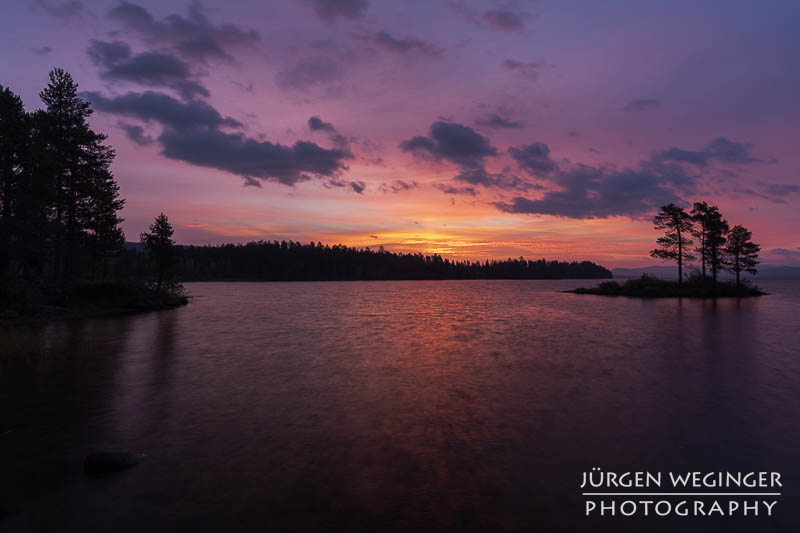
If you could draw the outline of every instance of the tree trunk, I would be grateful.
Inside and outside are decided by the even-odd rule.
[[[706,276],[706,257],[705,234],[705,228],[701,226],[701,257],[702,273],[702,277],[705,278]]]
[[[678,242],[678,269],[679,277],[678,281],[680,286],[683,280],[682,273],[682,261],[683,257],[682,246],[682,238],[681,234],[680,229],[677,230]]]
[[[59,281],[61,277],[62,264],[63,260],[64,242],[63,207],[63,191],[62,193],[63,181],[60,175],[57,180],[56,217],[56,228],[57,236],[55,240],[55,254],[52,274],[55,281]]]
[[[740,288],[740,269],[741,271],[740,262],[740,258],[738,253],[736,253],[734,257],[734,268],[736,276],[736,282],[737,292]]]

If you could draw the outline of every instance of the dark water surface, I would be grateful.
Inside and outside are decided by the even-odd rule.
[[[424,282],[239,283],[187,284],[195,298],[189,306],[173,311],[53,324],[35,329],[1,332],[0,381],[0,531],[229,531],[244,530],[449,531],[552,530],[575,531],[800,531],[800,282],[763,282],[770,296],[737,301],[645,300],[566,294],[557,291],[596,282],[558,281],[432,281]],[[585,518],[580,478],[593,467],[619,471],[780,471],[784,485],[773,517],[653,519]],[[96,450],[124,450],[146,455],[139,466],[111,478],[89,479],[80,471],[83,457]]]

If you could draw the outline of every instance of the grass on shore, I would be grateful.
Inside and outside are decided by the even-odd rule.
[[[681,285],[676,281],[661,279],[644,275],[640,278],[630,279],[621,284],[616,281],[608,281],[591,288],[579,288],[565,292],[580,294],[589,294],[609,296],[622,296],[644,298],[686,297],[694,298],[741,297],[761,296],[767,294],[759,288],[744,281],[738,287],[734,281],[721,281],[714,284],[710,278],[699,276],[694,276],[686,280]]]

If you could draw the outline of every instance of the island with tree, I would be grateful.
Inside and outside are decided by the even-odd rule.
[[[615,281],[609,281],[592,288],[579,288],[567,292],[613,296],[652,297],[735,297],[761,296],[766,293],[742,279],[742,273],[756,274],[760,246],[752,241],[752,233],[740,224],[731,228],[716,206],[711,206],[706,202],[695,202],[690,212],[684,208],[673,203],[663,206],[653,218],[654,228],[665,232],[656,240],[657,247],[650,252],[652,257],[677,263],[677,281],[666,280],[644,275],[621,284]],[[687,278],[684,274],[690,262],[699,260],[699,268]],[[724,270],[735,276],[733,281],[721,281],[718,276]]]

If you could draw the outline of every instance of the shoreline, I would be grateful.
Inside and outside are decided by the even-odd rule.
[[[667,280],[646,276],[639,278],[631,278],[620,284],[618,281],[605,281],[594,287],[581,287],[565,291],[565,293],[649,299],[662,298],[692,298],[705,299],[728,298],[749,298],[769,295],[760,288],[747,282],[737,284],[731,281],[714,282],[710,279],[697,277],[686,280],[682,283],[672,280]]]
[[[26,326],[91,318],[99,318],[132,315],[158,311],[172,310],[189,304],[189,296],[186,301],[173,304],[161,304],[136,308],[125,307],[95,308],[75,308],[52,306],[44,306],[35,312],[22,314],[15,316],[0,316],[0,328],[8,328],[20,326]]]

